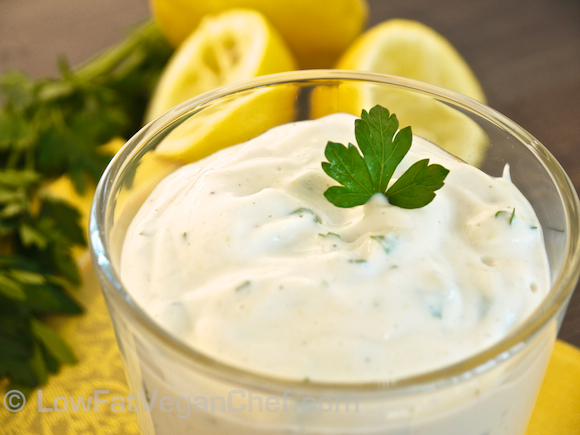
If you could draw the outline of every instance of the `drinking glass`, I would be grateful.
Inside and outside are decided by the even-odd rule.
[[[311,70],[270,75],[213,90],[177,106],[137,132],[111,162],[98,185],[91,212],[90,241],[92,257],[110,312],[142,433],[179,435],[191,433],[229,435],[335,434],[428,435],[520,435],[526,430],[561,321],[579,275],[579,240],[578,197],[565,172],[544,146],[520,126],[488,106],[454,92],[404,78],[371,73],[334,70]],[[179,167],[181,162],[156,158],[155,149],[168,141],[212,139],[214,148],[222,148],[255,137],[268,129],[287,122],[314,119],[334,112],[350,112],[357,115],[379,103],[398,115],[402,126],[412,124],[413,131],[493,176],[501,176],[504,166],[509,163],[512,180],[532,205],[542,225],[551,273],[551,289],[541,306],[498,343],[455,364],[429,372],[387,382],[301,382],[270,376],[217,361],[163,329],[144,311],[124,285],[119,273],[121,248],[127,227],[142,203],[161,179]],[[222,129],[224,118],[230,128]]]

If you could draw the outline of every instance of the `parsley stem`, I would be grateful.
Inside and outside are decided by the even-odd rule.
[[[158,25],[150,18],[134,30],[126,39],[106,50],[94,56],[79,66],[75,73],[78,78],[90,81],[96,80],[104,76],[118,72],[124,73],[122,67],[133,67],[138,59],[133,59],[132,63],[129,60],[134,56],[139,56],[138,48],[143,46],[144,42],[166,41]]]

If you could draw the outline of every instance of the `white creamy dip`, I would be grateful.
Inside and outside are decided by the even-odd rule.
[[[121,278],[133,297],[157,322],[199,351],[221,361],[256,372],[287,378],[323,381],[389,381],[438,368],[463,359],[497,342],[536,308],[549,291],[549,270],[541,229],[532,207],[505,174],[496,179],[458,160],[418,136],[391,182],[415,161],[425,157],[451,170],[434,201],[422,208],[409,210],[390,205],[380,194],[363,206],[347,209],[337,208],[322,195],[329,186],[338,184],[321,170],[326,142],[355,143],[353,115],[339,114],[320,119],[280,126],[248,142],[221,151],[201,161],[183,167],[163,180],[143,205],[128,230],[122,251]]]

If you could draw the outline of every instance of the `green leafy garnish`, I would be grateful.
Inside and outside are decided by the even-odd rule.
[[[86,236],[79,225],[80,215],[77,209],[46,194],[43,188],[54,179],[64,175],[68,176],[80,194],[86,189],[88,180],[98,180],[110,158],[99,153],[98,147],[115,137],[129,137],[141,127],[146,103],[158,78],[172,51],[156,24],[150,20],[134,31],[122,42],[92,59],[77,69],[71,69],[63,59],[60,63],[61,77],[33,80],[18,72],[7,72],[0,75],[0,379],[7,379],[10,388],[28,391],[42,383],[64,363],[73,364],[76,358],[68,345],[46,322],[52,314],[80,314],[82,309],[70,292],[81,284],[81,276],[71,250],[73,246],[86,246]]]
[[[509,216],[508,220],[510,225],[513,223],[515,216],[515,208],[514,208],[511,213],[508,211],[499,210],[495,215],[495,217],[497,217],[504,214],[508,214]]]
[[[378,104],[368,112],[362,110],[361,119],[355,120],[355,137],[363,157],[352,143],[347,146],[329,141],[324,152],[328,162],[321,163],[323,170],[343,186],[333,186],[326,190],[324,195],[330,202],[339,207],[352,207],[364,204],[374,195],[378,193],[385,195],[391,204],[407,209],[420,208],[430,203],[435,198],[435,191],[442,187],[449,170],[438,164],[429,165],[429,159],[424,159],[415,163],[391,186],[387,189],[390,180],[396,168],[410,149],[412,141],[411,127],[404,128],[397,132],[399,124],[396,116]]]

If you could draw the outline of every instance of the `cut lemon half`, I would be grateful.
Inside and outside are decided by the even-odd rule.
[[[206,104],[190,112],[191,116],[171,131],[167,136],[162,139],[154,151],[166,158],[177,160],[183,163],[189,163],[198,160],[224,148],[244,142],[257,136],[275,126],[294,121],[294,102],[295,88],[290,85],[276,85],[278,86],[259,88],[237,93]]]
[[[278,30],[296,56],[301,68],[326,68],[332,66],[338,58],[367,25],[368,7],[366,0],[161,0],[150,0],[153,12],[163,32],[177,48],[199,24],[205,15],[220,13],[231,8],[249,8],[261,11]]]
[[[291,53],[283,40],[278,33],[261,13],[247,9],[234,9],[215,16],[207,16],[196,30],[183,43],[174,54],[163,71],[149,104],[146,117],[148,122],[178,104],[192,97],[220,86],[262,75],[295,69],[295,62]]]
[[[409,78],[452,90],[483,102],[486,96],[472,70],[450,42],[430,27],[415,21],[399,19],[393,19],[380,24],[361,35],[347,50],[336,65],[340,69],[344,69],[377,72]],[[488,144],[487,136],[477,123],[466,115],[450,107],[449,103],[406,91],[389,90],[384,86],[345,85],[338,88],[320,88],[313,95],[313,105],[316,117],[337,111],[349,112],[359,116],[363,108],[368,110],[378,103],[396,114],[402,127],[410,125],[414,133],[436,144],[469,163],[479,165],[484,157]]]
[[[347,50],[337,63],[337,68],[378,72],[410,78],[443,87],[463,94],[485,103],[485,96],[480,84],[468,64],[449,41],[433,29],[417,21],[398,19],[394,19],[382,23],[372,28],[359,37]]]

